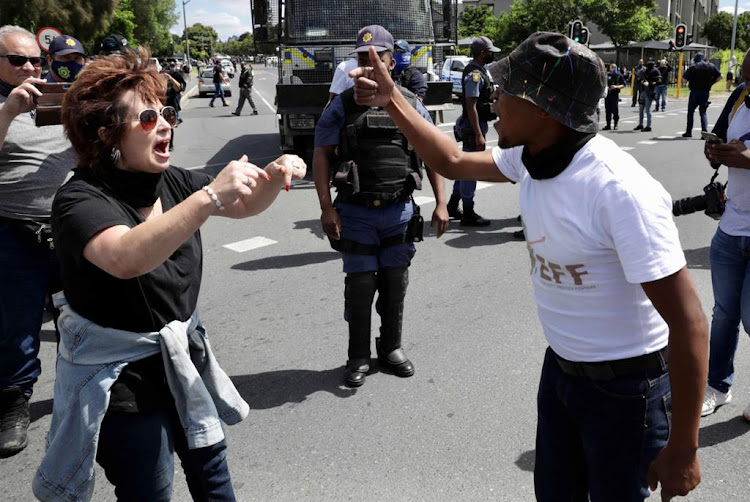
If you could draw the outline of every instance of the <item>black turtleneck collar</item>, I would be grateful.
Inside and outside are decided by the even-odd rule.
[[[0,95],[7,97],[10,93],[15,87],[2,80],[0,80]]]
[[[529,153],[528,146],[524,146],[522,154],[522,161],[527,170],[532,178],[537,180],[554,178],[562,172],[570,163],[577,152],[591,139],[597,134],[593,133],[585,133],[571,130],[562,141],[542,150],[533,156]]]
[[[152,173],[137,171],[128,171],[115,167],[112,163],[96,171],[97,175],[107,188],[119,199],[135,209],[147,208],[153,206],[161,194],[164,186],[164,172]]]

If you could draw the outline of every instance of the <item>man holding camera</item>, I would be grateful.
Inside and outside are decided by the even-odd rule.
[[[497,116],[498,147],[484,152],[463,152],[438,128],[424,122],[395,89],[386,69],[371,50],[369,67],[354,69],[356,103],[383,107],[426,163],[447,178],[463,177],[493,182],[518,182],[537,310],[548,344],[539,386],[535,474],[536,500],[642,501],[660,482],[662,501],[690,492],[701,480],[697,455],[699,419],[707,362],[707,323],[688,270],[672,216],[670,194],[640,165],[608,139],[597,134],[597,105],[607,83],[603,62],[587,48],[557,33],[535,33],[489,71],[500,87],[493,106]]]
[[[41,364],[37,357],[40,343],[39,337],[45,303],[49,293],[61,289],[56,255],[52,247],[49,225],[53,197],[75,166],[76,158],[60,124],[38,128],[32,115],[35,105],[35,99],[42,95],[36,85],[50,85],[40,78],[42,62],[39,47],[33,34],[17,26],[7,25],[0,27],[0,458],[15,455],[27,445],[27,429],[29,425],[28,401],[34,384],[41,372]]]
[[[750,152],[747,147],[750,143],[750,109],[747,105],[749,99],[748,77],[737,87],[728,100],[713,130],[718,137],[728,142],[706,142],[705,153],[712,167],[727,166],[728,180],[726,191],[726,205],[710,247],[710,259],[714,301],[713,316],[711,325],[708,382],[702,410],[703,417],[712,414],[716,409],[732,400],[731,387],[734,375],[734,358],[739,339],[739,325],[742,320],[746,332],[750,333],[750,305],[745,291],[750,284],[750,262],[747,243],[750,236],[750,219],[746,216],[750,205]],[[742,64],[742,75],[750,77],[750,52],[747,53]],[[743,411],[742,416],[750,422],[750,404]]]

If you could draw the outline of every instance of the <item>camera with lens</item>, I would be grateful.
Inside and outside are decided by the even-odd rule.
[[[35,116],[35,125],[39,127],[49,125],[57,125],[62,123],[61,111],[64,94],[69,89],[72,84],[67,82],[63,83],[54,83],[34,84],[42,92],[42,96],[36,97],[34,99],[36,103]]]
[[[697,211],[703,210],[706,215],[718,221],[724,212],[726,200],[725,192],[726,184],[714,181],[715,175],[709,183],[703,188],[704,194],[692,197],[687,197],[674,201],[672,212],[674,216],[679,216],[691,214]]]

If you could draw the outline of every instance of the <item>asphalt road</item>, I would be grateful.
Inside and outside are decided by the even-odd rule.
[[[545,345],[533,302],[525,243],[513,239],[512,232],[518,229],[518,189],[511,185],[481,184],[476,197],[476,211],[493,221],[486,229],[464,229],[456,224],[438,241],[429,228],[412,265],[404,325],[405,350],[416,366],[416,376],[406,380],[375,371],[361,389],[351,390],[341,386],[347,338],[343,312],[343,276],[339,255],[330,249],[320,229],[317,197],[310,181],[301,181],[260,216],[240,222],[214,217],[203,226],[205,258],[200,308],[219,360],[250,405],[251,415],[241,424],[228,428],[229,463],[239,501],[439,501],[533,501],[533,480],[536,388]],[[261,166],[278,155],[278,134],[273,104],[275,72],[257,66],[254,96],[260,115],[231,116],[238,94],[231,97],[232,107],[208,108],[208,98],[187,100],[183,124],[177,130],[172,164],[213,173],[244,153]],[[749,427],[739,416],[750,399],[750,348],[743,335],[736,358],[735,401],[702,422],[699,453],[704,481],[685,501],[748,501]],[[652,133],[633,132],[638,116],[626,97],[621,104],[620,131],[604,132],[642,163],[675,198],[700,194],[712,172],[702,156],[702,140],[683,140],[687,99],[669,102],[666,113],[654,113]],[[2,500],[31,500],[30,481],[40,461],[50,420],[54,374],[54,333],[49,322],[42,331],[42,374],[31,403],[32,419],[29,448],[12,459],[0,460]],[[706,314],[710,316],[712,301],[708,248],[717,223],[701,213],[677,218],[683,247]],[[95,500],[114,500],[112,489],[99,469]],[[173,500],[190,500],[183,475],[177,472]],[[428,220],[434,205],[428,183],[418,199]],[[708,116],[713,124],[725,98],[715,97]],[[495,146],[497,134],[490,132],[488,145]],[[446,116],[449,123],[456,119],[456,110]]]

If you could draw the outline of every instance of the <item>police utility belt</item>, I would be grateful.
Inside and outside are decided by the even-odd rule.
[[[666,347],[658,351],[640,356],[618,360],[597,362],[576,362],[567,360],[552,351],[554,357],[562,372],[568,375],[583,377],[595,381],[609,381],[619,377],[629,376],[647,371],[662,369],[667,370],[668,351]]]

